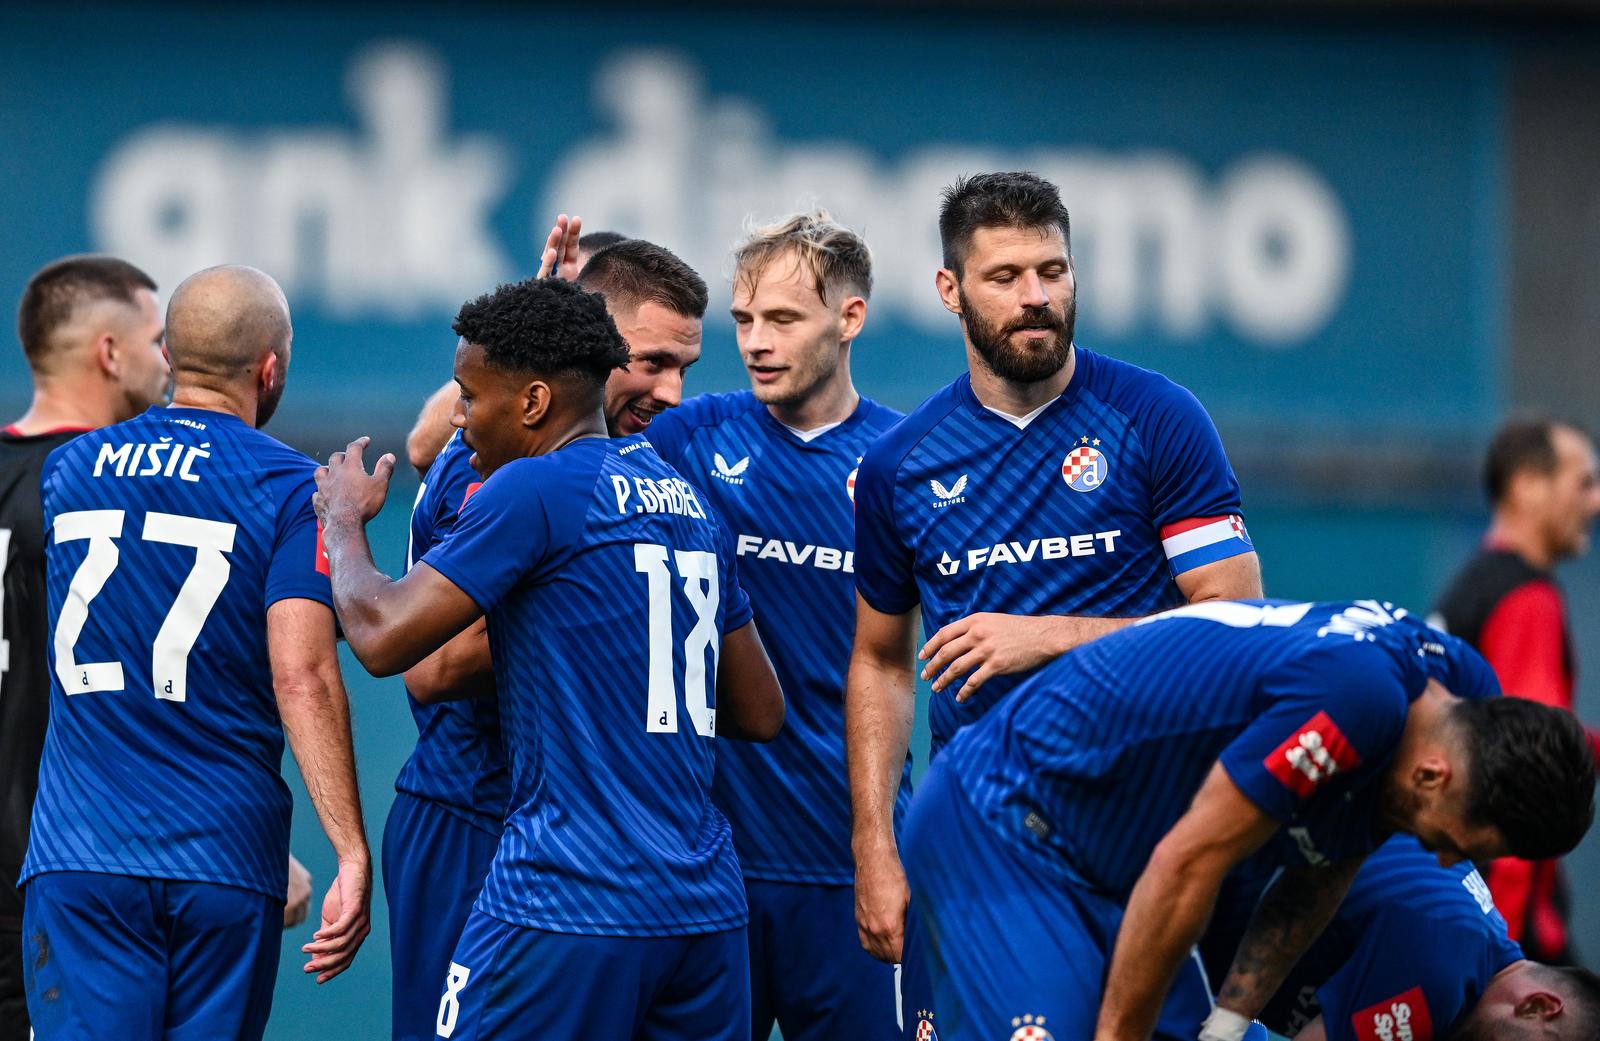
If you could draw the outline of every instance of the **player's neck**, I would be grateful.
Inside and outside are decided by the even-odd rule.
[[[30,408],[10,426],[23,436],[33,436],[67,428],[95,429],[116,422],[120,417],[108,396],[82,392],[72,393],[45,383],[36,384]]]
[[[842,422],[851,416],[859,404],[860,396],[854,387],[848,365],[840,365],[834,377],[802,400],[768,405],[769,413],[780,423],[792,429],[804,431]]]
[[[1534,518],[1503,506],[1495,512],[1485,541],[1492,547],[1512,552],[1533,568],[1540,571],[1550,571],[1556,562],[1556,556],[1541,532],[1541,527]]]
[[[242,420],[253,428],[259,411],[253,396],[247,400],[243,395],[231,390],[180,383],[173,392],[171,407],[186,408],[230,414]]]
[[[969,344],[968,350],[972,389],[976,398],[983,406],[1014,416],[1026,416],[1060,396],[1071,382],[1076,366],[1076,349],[1072,346],[1065,365],[1053,375],[1037,382],[1025,383],[1008,380],[995,373]]]

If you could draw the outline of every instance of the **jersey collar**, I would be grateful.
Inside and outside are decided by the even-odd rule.
[[[1050,411],[1062,402],[1071,402],[1088,380],[1088,375],[1095,363],[1095,354],[1075,344],[1073,350],[1075,361],[1073,375],[1059,396],[1048,404],[1043,411],[1024,427],[1019,428],[1015,423],[985,407],[972,390],[970,370],[956,379],[954,386],[955,394],[964,407],[981,421],[1002,424],[1020,437],[1038,425]]]

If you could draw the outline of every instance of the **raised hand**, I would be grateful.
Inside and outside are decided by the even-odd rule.
[[[313,496],[313,507],[324,528],[332,526],[335,521],[355,520],[363,526],[378,514],[386,499],[389,482],[395,466],[395,456],[389,452],[378,460],[371,475],[365,471],[363,454],[371,439],[364,436],[350,443],[344,451],[331,454],[328,465],[318,468],[315,474],[316,491]]]
[[[579,262],[579,240],[581,236],[581,217],[560,214],[547,239],[537,274],[541,278],[554,275],[568,281],[575,281],[581,269]]]

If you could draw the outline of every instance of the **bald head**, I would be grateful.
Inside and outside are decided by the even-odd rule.
[[[288,351],[292,330],[287,302],[279,286],[270,276],[252,267],[232,265],[209,268],[187,278],[173,293],[167,311],[167,348],[175,376],[181,383],[187,375],[231,382],[247,377],[268,351],[281,356]]]
[[[181,283],[173,293],[167,312],[167,348],[175,382],[174,403],[216,407],[237,413],[260,428],[275,411],[285,386],[292,333],[288,304],[278,284],[264,272],[245,266],[222,266],[203,270]]]

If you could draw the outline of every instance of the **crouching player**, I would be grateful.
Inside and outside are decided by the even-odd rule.
[[[1408,832],[1447,862],[1505,855],[1555,856],[1575,846],[1593,819],[1594,762],[1582,729],[1566,712],[1495,696],[1492,675],[1475,651],[1388,604],[1365,601],[1333,604],[1222,602],[1180,608],[1074,651],[1043,668],[980,722],[964,730],[929,771],[906,825],[907,868],[920,929],[911,957],[926,959],[935,998],[919,1021],[954,1037],[994,1035],[1012,1022],[1038,1030],[1021,1036],[1140,1041],[1151,1037],[1237,1041],[1338,906],[1363,858],[1386,832]],[[1213,1010],[1194,951],[1226,874],[1256,851],[1283,870],[1255,912]]]
[[[1600,979],[1586,969],[1549,967],[1525,959],[1494,904],[1488,886],[1469,861],[1444,867],[1410,835],[1395,835],[1363,864],[1336,915],[1257,1018],[1271,1030],[1299,1041],[1373,1041],[1386,1037],[1409,1037],[1414,1041],[1517,1041],[1538,1038],[1565,1041],[1593,1037],[1600,1024]],[[1221,902],[1204,945],[1209,966],[1226,967],[1250,914],[1229,915]],[[1254,857],[1236,875],[1246,892],[1239,892],[1230,878],[1234,908],[1249,903],[1248,892],[1260,894],[1272,873],[1256,870]]]
[[[456,323],[461,404],[454,418],[484,480],[447,536],[397,582],[373,566],[362,526],[381,509],[394,458],[365,474],[360,440],[319,472],[317,504],[331,564],[335,603],[351,648],[375,675],[404,671],[485,615],[512,787],[509,817],[494,860],[442,984],[437,1037],[477,1039],[538,1036],[547,1038],[744,1039],[749,1013],[745,901],[729,825],[710,802],[714,735],[769,740],[782,725],[783,700],[735,575],[732,541],[698,496],[640,437],[607,439],[602,392],[609,372],[627,361],[627,350],[600,297],[556,278],[509,285],[464,306]]]

